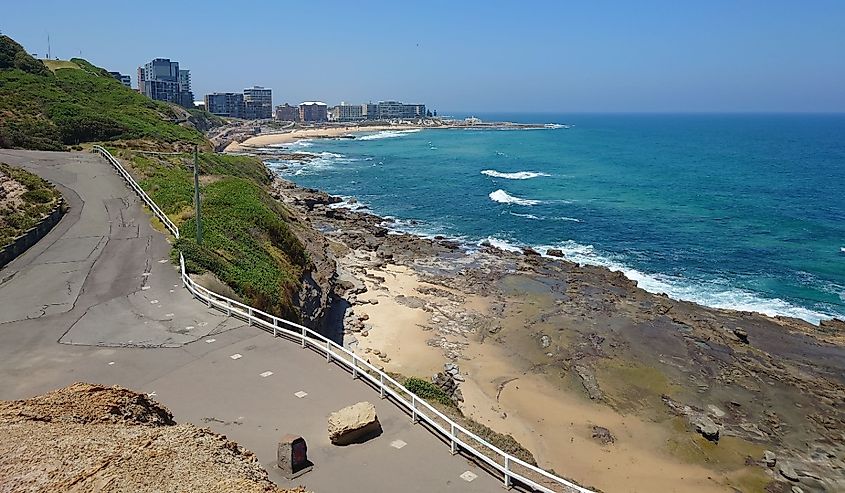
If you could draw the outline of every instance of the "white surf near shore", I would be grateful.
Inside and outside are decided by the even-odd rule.
[[[655,294],[664,293],[673,299],[692,302],[713,308],[755,312],[770,316],[784,316],[802,319],[817,325],[821,320],[833,318],[842,314],[820,312],[795,305],[779,298],[766,298],[752,292],[731,286],[717,280],[709,281],[676,278],[671,276],[645,273],[626,265],[622,259],[600,253],[591,245],[585,245],[569,240],[556,245],[546,246],[531,246],[545,257],[549,249],[555,248],[562,251],[565,259],[583,265],[594,265],[621,272],[629,279],[637,282],[638,287]],[[489,237],[477,244],[488,244],[503,250],[520,252],[525,245],[495,237]]]
[[[371,134],[364,135],[356,138],[356,140],[368,141],[369,140],[377,140],[389,138],[395,138],[404,136],[408,134],[417,133],[423,129],[407,129],[405,130],[386,130]]]
[[[526,206],[533,206],[542,203],[542,201],[516,197],[509,194],[506,191],[499,189],[489,194],[490,199],[496,202],[507,204],[512,204]]]
[[[481,174],[492,177],[517,180],[522,180],[540,177],[547,177],[552,175],[540,172],[524,171],[507,173],[489,169],[487,170],[482,170]]]

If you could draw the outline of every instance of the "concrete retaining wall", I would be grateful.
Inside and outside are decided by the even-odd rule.
[[[11,243],[7,245],[0,250],[0,267],[4,266],[19,256],[45,236],[59,221],[66,211],[64,201],[61,197],[56,206],[37,224],[19,236]]]

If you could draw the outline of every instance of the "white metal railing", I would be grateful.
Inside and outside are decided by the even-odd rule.
[[[460,450],[467,452],[502,474],[504,485],[511,488],[515,479],[530,488],[547,493],[569,492],[590,493],[594,492],[528,463],[503,451],[454,421],[409,390],[386,373],[351,351],[307,327],[286,320],[213,292],[195,283],[187,273],[184,256],[180,253],[180,268],[182,284],[193,295],[211,308],[215,308],[231,316],[244,320],[278,337],[284,337],[298,342],[303,349],[309,348],[325,354],[327,362],[335,362],[351,371],[353,379],[363,378],[378,389],[381,397],[391,397],[398,406],[409,412],[414,423],[423,421],[449,442],[451,451],[454,455]],[[179,239],[179,231],[176,226],[140,187],[120,163],[103,147],[95,145],[92,150],[103,155],[175,237]]]

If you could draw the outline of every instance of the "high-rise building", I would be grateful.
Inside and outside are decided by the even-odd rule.
[[[191,85],[191,78],[189,70],[179,69],[178,74],[179,90],[185,92],[192,92]]]
[[[244,99],[243,94],[237,93],[214,93],[206,95],[204,99],[206,110],[213,114],[225,117],[244,118]]]
[[[179,70],[179,63],[169,59],[157,58],[138,69],[139,91],[152,99],[175,103],[189,108],[193,107],[193,95],[190,89],[190,74],[188,70]]]
[[[292,106],[287,103],[283,105],[276,106],[275,115],[275,119],[279,121],[290,121],[292,122],[299,121],[299,108],[295,106]]]
[[[131,87],[131,79],[129,75],[123,75],[119,72],[109,72],[110,75],[117,80],[121,82],[124,86],[129,87]]]
[[[269,119],[273,117],[272,96],[272,90],[259,86],[253,86],[255,87],[243,89],[243,97],[245,109],[245,117],[249,119]]]
[[[299,120],[302,122],[325,122],[328,118],[327,111],[328,107],[324,102],[308,101],[309,102],[304,102],[299,105]]]
[[[342,101],[339,105],[332,107],[329,113],[329,119],[332,121],[338,121],[342,122],[357,121],[364,119],[363,112],[363,105],[348,105]]]
[[[378,119],[382,120],[401,119],[407,119],[424,118],[426,115],[426,109],[424,104],[406,104],[395,101],[380,101],[377,106]]]
[[[376,120],[379,118],[378,113],[378,105],[373,103],[366,103],[361,105],[362,107],[362,115],[364,119],[371,120]]]

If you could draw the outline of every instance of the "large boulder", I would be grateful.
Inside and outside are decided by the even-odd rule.
[[[345,445],[353,443],[359,443],[380,434],[382,430],[374,405],[368,402],[359,402],[331,414],[328,419],[328,432],[331,443],[338,445]]]

